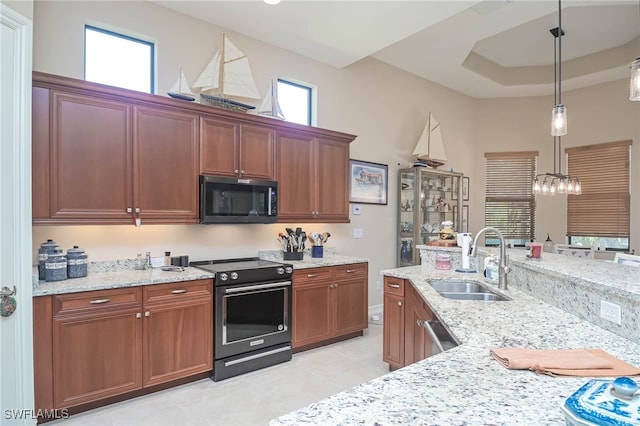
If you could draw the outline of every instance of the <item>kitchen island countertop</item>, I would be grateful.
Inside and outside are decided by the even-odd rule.
[[[531,425],[564,424],[564,416],[560,408],[565,399],[582,386],[589,379],[578,377],[552,377],[528,371],[508,370],[490,357],[489,349],[499,347],[522,347],[546,349],[575,348],[600,348],[633,365],[640,366],[640,345],[610,332],[540,300],[512,286],[507,291],[494,290],[507,296],[511,301],[487,302],[451,300],[443,298],[428,284],[427,279],[452,277],[483,280],[478,274],[461,274],[450,271],[439,271],[427,266],[415,266],[381,271],[382,274],[411,280],[461,345],[449,350],[272,420],[271,425],[399,424],[424,425],[509,425],[524,424]]]

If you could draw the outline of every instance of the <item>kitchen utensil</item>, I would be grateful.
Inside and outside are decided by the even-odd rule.
[[[331,235],[329,232],[324,232],[323,235],[323,241],[326,243],[328,239]]]

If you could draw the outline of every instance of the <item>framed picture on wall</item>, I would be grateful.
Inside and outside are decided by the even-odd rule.
[[[469,218],[469,206],[467,205],[463,205],[462,210],[462,232],[466,232],[465,233],[469,232],[469,222],[468,224]]]
[[[349,203],[379,204],[383,205],[387,205],[388,183],[388,165],[350,159],[349,188]]]
[[[469,177],[463,177],[462,184],[462,191],[463,201],[469,201],[469,186],[470,182]]]

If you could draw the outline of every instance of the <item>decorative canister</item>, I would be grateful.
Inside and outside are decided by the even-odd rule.
[[[447,270],[451,269],[451,254],[437,253],[436,256],[436,269],[441,270]]]
[[[38,267],[39,276],[39,280],[45,280],[45,263],[47,259],[49,254],[53,253],[54,249],[59,249],[59,245],[51,239],[48,239],[46,242],[42,243],[38,251],[38,256],[39,260]]]
[[[67,274],[68,278],[78,278],[87,276],[87,269],[88,257],[83,249],[82,249],[77,246],[73,246],[73,248],[67,250]]]
[[[67,279],[67,260],[63,253],[62,249],[56,247],[53,252],[49,254],[45,263],[45,281],[58,281]]]

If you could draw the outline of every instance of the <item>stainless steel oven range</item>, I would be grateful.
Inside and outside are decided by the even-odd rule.
[[[210,261],[193,261],[189,265],[214,273],[214,367],[212,379],[217,381],[290,360],[292,356],[291,347],[291,280],[293,269],[292,265],[262,260],[255,258],[245,258]]]

